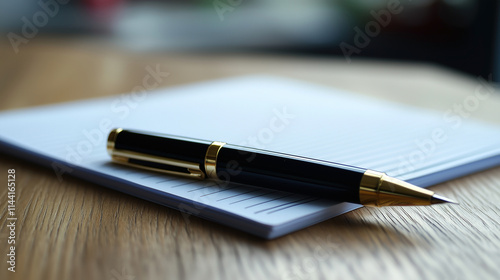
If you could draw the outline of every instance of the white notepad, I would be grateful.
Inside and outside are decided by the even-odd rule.
[[[289,79],[264,76],[249,76],[215,81],[139,94],[132,94],[3,112],[0,116],[0,149],[5,152],[55,168],[55,176],[76,176],[108,187],[270,239],[283,235],[355,209],[358,205],[240,185],[232,185],[221,188],[208,181],[197,181],[134,169],[112,163],[105,149],[107,135],[111,128],[119,127],[171,134],[243,145],[374,169],[424,187],[500,164],[500,127],[468,120],[449,112],[435,112],[374,99],[325,87]]]

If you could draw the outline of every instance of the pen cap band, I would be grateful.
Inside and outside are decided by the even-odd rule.
[[[112,155],[115,148],[115,144],[118,134],[124,129],[120,128],[115,128],[117,129],[113,129],[109,134],[107,142],[107,150],[109,155]]]
[[[205,164],[204,162],[206,175],[209,178],[214,179],[218,179],[217,174],[216,163],[217,165],[217,159],[220,149],[227,143],[215,141],[211,143],[211,144],[208,148],[205,157]]]

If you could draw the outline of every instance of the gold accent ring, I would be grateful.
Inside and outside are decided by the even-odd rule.
[[[108,137],[107,144],[107,150],[110,156],[111,155],[112,155],[115,148],[115,145],[118,134],[124,130],[121,128],[116,128],[111,131]]]
[[[215,141],[210,144],[210,145],[207,150],[205,157],[205,172],[208,178],[214,179],[218,179],[216,167],[218,154],[220,150],[226,143],[222,142]]]

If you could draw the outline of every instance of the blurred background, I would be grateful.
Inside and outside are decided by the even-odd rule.
[[[500,49],[499,0],[305,0],[207,0],[33,0],[13,1],[1,0],[0,5],[0,30],[3,40],[18,52],[36,36],[75,37],[92,39],[124,49],[140,52],[194,51],[198,52],[236,52],[281,53],[304,56],[344,57],[347,64],[361,58],[430,62],[452,68],[467,74],[487,78],[493,74],[493,80],[500,81]]]

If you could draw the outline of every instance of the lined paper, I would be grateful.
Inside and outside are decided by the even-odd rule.
[[[112,128],[121,127],[225,142],[326,160],[378,170],[425,187],[453,178],[500,164],[500,129],[495,126],[464,119],[457,120],[457,116],[381,101],[320,86],[282,78],[262,76],[253,76],[228,79],[156,91],[141,95],[125,95],[4,112],[0,114],[0,149],[66,172],[61,176],[73,175],[130,194],[267,238],[274,238],[355,209],[358,205],[337,202],[314,197],[234,184],[220,185],[211,181],[198,181],[135,169],[112,163],[106,152],[106,136]]]

